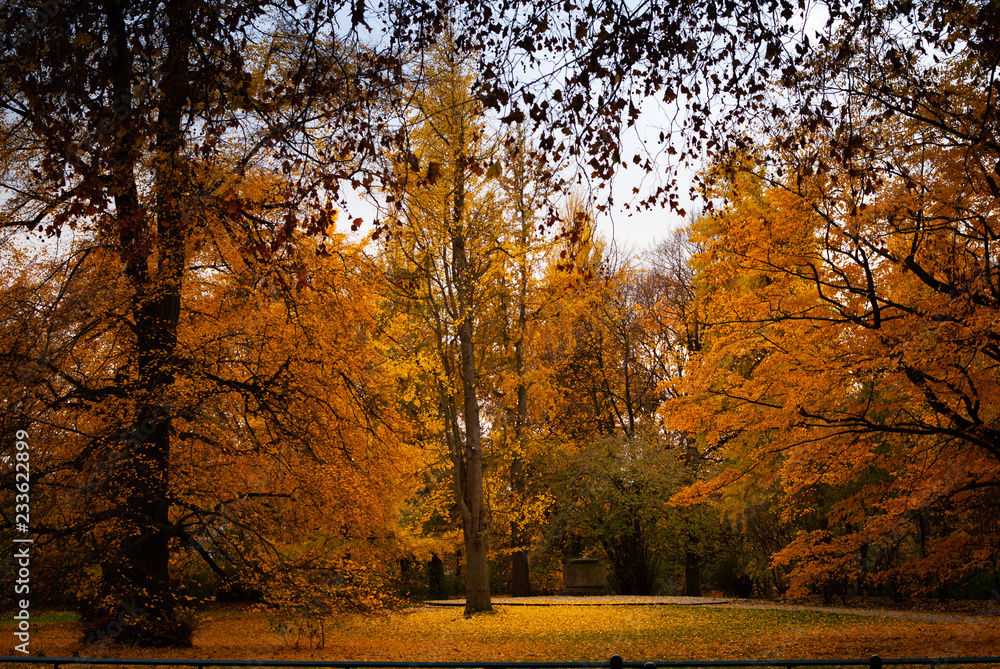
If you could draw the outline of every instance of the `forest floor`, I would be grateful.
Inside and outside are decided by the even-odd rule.
[[[512,606],[498,597],[494,613],[465,618],[459,608],[426,605],[373,616],[343,616],[322,621],[322,631],[314,619],[312,638],[301,620],[276,621],[268,612],[237,606],[213,606],[198,614],[193,648],[145,649],[81,643],[80,627],[67,616],[45,616],[32,623],[31,651],[51,657],[123,657],[276,660],[488,661],[605,660],[617,652],[627,660],[715,660],[862,659],[876,653],[885,658],[914,657],[1000,657],[1000,620],[995,603],[979,602],[968,606],[969,613],[830,608],[749,600],[690,601],[683,598],[659,598],[657,602],[613,597],[603,598],[598,607],[593,600],[568,603],[562,598],[540,598],[533,607],[521,600]],[[12,627],[8,622],[0,626],[0,633]]]

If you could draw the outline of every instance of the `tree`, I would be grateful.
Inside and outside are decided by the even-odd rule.
[[[553,173],[544,155],[534,148],[526,131],[518,126],[503,139],[496,165],[502,206],[509,212],[509,231],[505,233],[505,253],[499,258],[505,269],[497,274],[498,318],[502,321],[498,334],[503,347],[498,381],[491,404],[490,423],[500,428],[492,430],[490,442],[494,471],[502,470],[507,474],[487,481],[495,532],[499,535],[504,519],[509,529],[507,552],[510,556],[510,591],[513,596],[529,596],[531,591],[528,555],[533,532],[542,521],[546,498],[530,485],[534,474],[531,461],[538,447],[535,437],[539,429],[530,416],[530,395],[539,391],[532,388],[532,376],[538,365],[533,347],[535,336],[545,312],[546,291],[540,279],[541,266],[553,249],[553,241],[537,234],[542,212],[554,194],[549,185]]]
[[[765,190],[746,174],[726,193],[731,206],[697,225],[706,250],[697,261],[710,327],[709,341],[687,386],[690,396],[669,409],[673,426],[701,431],[704,442],[720,449],[727,461],[713,485],[699,487],[703,493],[728,483],[736,494],[751,482],[765,491],[779,484],[786,513],[794,514],[801,534],[774,555],[775,565],[792,567],[792,592],[823,585],[825,595],[847,583],[917,591],[940,590],[950,581],[989,567],[997,557],[979,538],[995,534],[993,525],[982,521],[990,490],[996,487],[997,464],[990,450],[963,433],[961,422],[983,416],[981,399],[992,395],[995,383],[986,331],[978,328],[973,298],[960,310],[952,297],[942,300],[907,263],[957,278],[970,271],[965,255],[956,252],[955,242],[975,245],[975,234],[958,237],[946,227],[905,233],[885,224],[887,212],[900,211],[888,193],[872,201],[873,214],[854,213],[846,222],[830,215],[834,189],[815,189],[811,198],[789,187]],[[832,172],[815,178],[826,185],[850,182],[852,175]],[[977,559],[959,565],[945,557],[958,546]],[[931,205],[933,194],[926,181],[919,197],[942,213],[949,205]],[[917,256],[893,264],[901,249],[918,251]],[[907,193],[906,185],[885,186],[889,192]],[[863,240],[877,236],[876,251]],[[948,179],[952,173],[942,168],[935,176]]]
[[[496,334],[496,323],[490,321],[490,304],[496,297],[492,275],[504,270],[499,259],[503,234],[497,200],[486,183],[483,165],[489,153],[482,117],[468,90],[472,81],[464,58],[446,37],[423,66],[427,69],[419,79],[424,85],[414,91],[409,153],[398,162],[402,187],[392,194],[398,225],[389,227],[389,237],[385,244],[387,274],[399,309],[418,321],[432,338],[430,344],[437,358],[432,371],[440,414],[442,436],[451,457],[454,499],[463,522],[467,614],[491,610],[488,568],[489,519],[484,496],[484,442],[482,410],[483,361]],[[402,342],[419,351],[424,335],[417,333],[417,341]],[[423,176],[416,171],[424,165]]]
[[[675,543],[681,527],[677,514],[666,508],[666,500],[678,490],[682,468],[673,435],[663,433],[655,412],[662,400],[660,371],[671,366],[674,342],[655,325],[665,316],[659,290],[668,284],[654,279],[654,273],[629,262],[607,257],[587,209],[571,204],[561,257],[552,261],[546,281],[552,297],[538,337],[539,385],[549,387],[534,398],[536,417],[549,448],[539,466],[551,491],[550,540],[571,554],[587,548],[602,552],[608,560],[616,589],[625,594],[650,594],[661,587],[666,566],[677,563],[669,544]]]
[[[285,296],[279,288],[287,257],[247,266],[221,225],[213,225],[189,249],[195,267],[185,291],[178,340],[180,367],[170,410],[174,411],[170,525],[174,583],[181,574],[213,582],[224,596],[253,596],[276,606],[300,600],[305,588],[313,604],[368,608],[386,600],[385,569],[397,547],[396,512],[412,472],[421,459],[404,447],[409,423],[396,413],[394,397],[399,380],[368,333],[375,329],[376,293],[359,249],[332,238],[323,245],[328,256],[307,262],[311,288]],[[113,251],[81,240],[66,257],[36,265],[41,277],[20,277],[3,292],[16,306],[5,320],[4,340],[14,342],[6,361],[15,369],[35,369],[35,379],[12,373],[4,377],[9,402],[4,421],[26,420],[33,442],[32,529],[39,547],[38,575],[47,574],[48,596],[81,599],[93,633],[105,633],[111,621],[101,618],[104,606],[111,607],[114,620],[123,604],[145,608],[136,592],[117,592],[113,602],[92,568],[122,560],[117,544],[124,501],[117,492],[118,440],[142,441],[152,430],[119,435],[129,405],[115,396],[128,354],[116,345],[128,292],[107,279],[118,269]],[[137,632],[129,624],[118,634],[127,639]],[[189,583],[172,592],[184,602]],[[334,324],[326,321],[330,311],[342,315]],[[78,393],[81,385],[93,390],[91,398]],[[147,642],[164,643],[170,639],[146,637]]]
[[[786,97],[775,102],[772,121],[759,127],[767,152],[739,143],[702,179],[709,196],[726,205],[722,214],[702,221],[699,232],[709,246],[700,261],[703,293],[713,304],[712,349],[699,364],[700,417],[705,420],[704,442],[721,448],[736,466],[715,483],[730,482],[740,491],[751,480],[766,490],[780,485],[784,503],[797,510],[803,534],[775,556],[778,567],[793,565],[793,589],[809,584],[889,585],[893,590],[945,590],[948,581],[994,562],[991,552],[974,542],[965,549],[978,556],[975,564],[956,565],[943,557],[969,535],[992,536],[996,529],[978,520],[995,479],[996,450],[987,398],[994,396],[995,335],[984,324],[996,317],[993,220],[996,215],[996,44],[986,36],[999,19],[991,3],[929,3],[864,5],[853,20],[837,21],[837,7],[813,45],[800,41],[794,53],[773,49]]]
[[[187,245],[213,218],[246,234],[234,241],[248,259],[267,258],[282,251],[298,231],[323,232],[332,221],[332,201],[342,181],[357,180],[358,168],[388,137],[371,102],[393,88],[398,62],[392,55],[358,48],[357,35],[337,33],[336,8],[260,2],[194,4],[180,0],[167,3],[61,3],[56,6],[9,2],[0,11],[4,40],[0,64],[7,175],[4,225],[56,235],[74,229],[87,232],[98,246],[117,252],[120,262],[116,283],[126,306],[118,312],[121,328],[112,352],[119,375],[111,385],[94,387],[82,382],[70,391],[78,400],[115,402],[114,418],[126,421],[97,440],[114,455],[112,506],[127,509],[111,536],[117,561],[104,565],[102,608],[133,595],[145,611],[142,624],[130,625],[130,634],[154,643],[184,641],[185,631],[176,618],[169,573],[170,543],[179,537],[173,520],[172,463],[180,416],[177,411],[183,355],[179,347],[185,283],[193,275]],[[273,188],[263,191],[246,188],[246,182],[266,174]]]

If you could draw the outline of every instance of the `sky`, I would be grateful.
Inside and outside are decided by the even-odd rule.
[[[634,211],[625,209],[625,204],[638,197],[632,194],[632,187],[648,187],[648,180],[643,184],[638,169],[619,171],[613,185],[615,205],[604,213],[597,212],[596,221],[598,229],[618,252],[630,256],[642,253],[664,239],[674,230],[684,225],[685,221],[678,213],[665,209]],[[365,220],[359,234],[371,234],[375,211],[372,206],[348,194],[350,212],[341,219],[341,232],[349,234],[350,219],[359,216]],[[693,205],[687,200],[686,189],[681,198],[682,205],[690,212]],[[598,193],[607,193],[605,189]]]
[[[648,174],[636,166],[623,169],[619,167],[611,184],[602,188],[596,182],[589,185],[595,204],[603,204],[610,190],[615,204],[602,212],[594,212],[598,229],[610,243],[611,248],[628,257],[643,253],[687,223],[680,214],[667,208],[657,208],[650,210],[638,210],[633,206],[636,201],[654,189],[658,183],[658,173]],[[661,149],[657,137],[662,129],[670,125],[666,113],[655,100],[645,104],[635,126],[625,132],[621,139],[622,155],[644,154]],[[373,207],[345,189],[350,214],[342,217],[341,233],[349,234],[349,221],[356,217],[364,218],[364,224],[358,234],[350,235],[354,238],[371,233],[376,213]],[[698,209],[698,204],[687,198],[692,172],[680,172],[678,192],[680,206],[688,212]],[[661,172],[664,166],[651,156],[656,169]],[[639,194],[634,194],[633,188],[639,188]]]

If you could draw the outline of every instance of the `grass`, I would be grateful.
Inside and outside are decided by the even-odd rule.
[[[40,617],[34,621],[32,648],[51,657],[67,655],[223,659],[367,660],[416,661],[453,660],[486,661],[605,660],[616,652],[628,660],[687,660],[865,658],[876,652],[884,657],[1000,656],[1000,630],[996,621],[936,622],[810,611],[679,606],[537,607],[499,607],[495,613],[465,618],[458,608],[426,608],[371,617],[351,616],[325,622],[325,648],[310,648],[303,637],[295,648],[295,634],[280,634],[266,614],[241,608],[217,608],[201,614],[193,649],[131,649],[81,645],[75,622]]]

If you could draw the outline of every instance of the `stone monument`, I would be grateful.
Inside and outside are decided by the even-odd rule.
[[[564,590],[566,595],[600,595],[607,594],[607,568],[595,558],[574,558],[564,565],[563,574]]]

